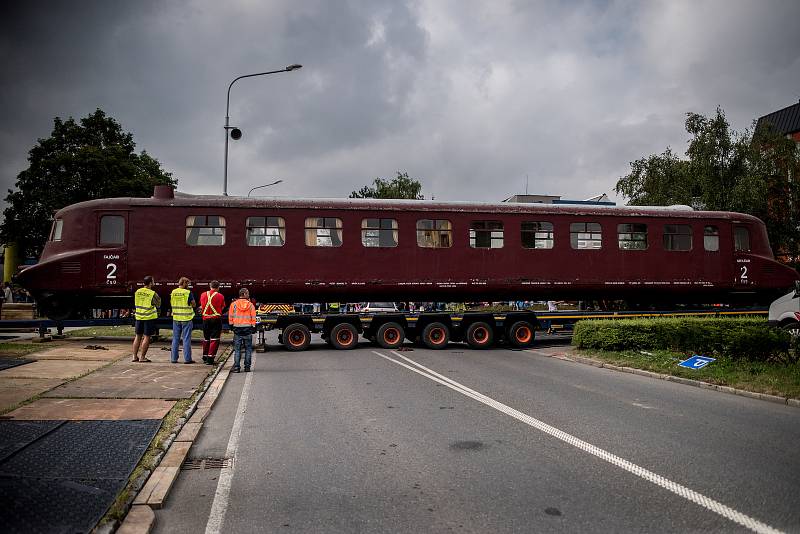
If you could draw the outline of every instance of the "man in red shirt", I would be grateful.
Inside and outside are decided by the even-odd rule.
[[[204,363],[210,365],[214,364],[222,330],[222,312],[225,305],[225,300],[223,296],[219,291],[219,282],[215,280],[209,283],[210,289],[202,294],[200,300],[200,308],[202,311],[204,340],[202,346]]]

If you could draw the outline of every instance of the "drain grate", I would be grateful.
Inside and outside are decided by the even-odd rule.
[[[190,458],[185,460],[182,466],[182,470],[213,469],[229,468],[233,466],[233,458]]]

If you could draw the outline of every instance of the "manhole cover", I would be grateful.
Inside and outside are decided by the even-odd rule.
[[[182,470],[211,469],[231,468],[233,464],[233,458],[190,458],[185,460],[182,466]]]

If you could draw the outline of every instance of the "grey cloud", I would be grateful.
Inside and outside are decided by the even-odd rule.
[[[280,178],[285,181],[268,191],[285,196],[344,196],[378,176],[390,177],[399,169],[424,180],[426,197],[455,200],[499,200],[522,190],[528,173],[530,191],[579,198],[610,191],[631,160],[672,147],[680,153],[685,149],[684,115],[688,110],[709,114],[720,104],[738,129],[747,127],[754,118],[797,101],[800,84],[800,38],[796,31],[800,3],[771,1],[769,11],[758,2],[479,2],[312,1],[230,2],[116,2],[96,1],[4,4],[0,26],[0,57],[6,67],[0,83],[0,187],[11,187],[37,137],[49,135],[54,115],[81,117],[100,106],[134,134],[139,148],[148,150],[180,179],[180,189],[198,193],[221,193],[224,108],[226,87],[235,76],[301,63],[303,70],[237,82],[231,94],[231,122],[245,130],[245,138],[231,144],[229,191],[243,195],[252,187]]]

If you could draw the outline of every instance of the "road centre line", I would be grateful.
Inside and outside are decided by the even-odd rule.
[[[235,460],[230,468],[222,469],[219,476],[216,490],[205,532],[207,534],[217,534],[221,533],[230,498],[230,494],[232,482],[237,463]],[[246,376],[240,398],[226,451],[226,458],[235,458],[238,448],[244,418],[247,408],[249,393],[254,373],[249,371]],[[254,370],[257,357],[254,351],[252,357],[252,367]]]
[[[759,534],[775,534],[781,531],[719,502],[604,450],[484,395],[428,368],[395,351],[390,352],[409,363],[404,363],[377,351],[371,351],[376,355],[412,371],[499,411],[564,442],[648,481]]]

